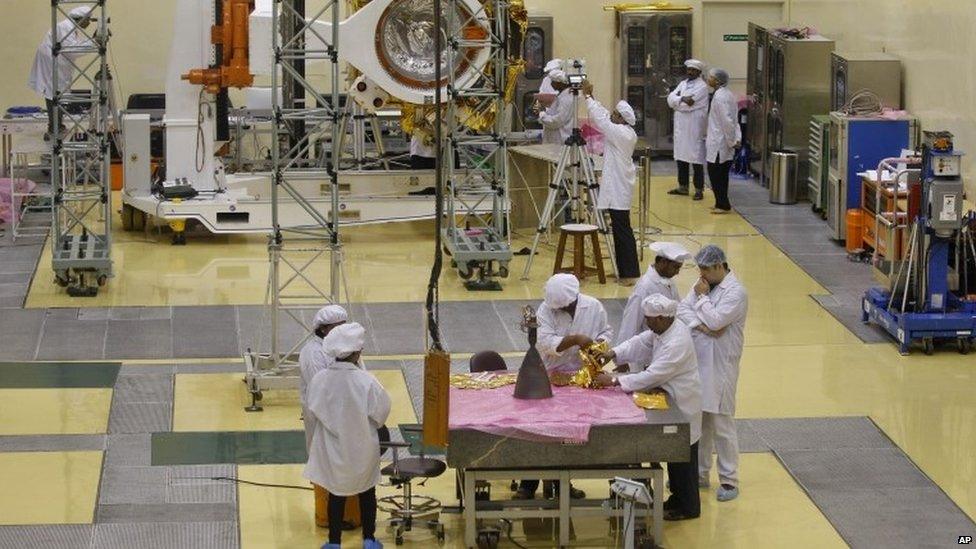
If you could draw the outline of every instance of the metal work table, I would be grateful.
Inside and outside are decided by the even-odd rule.
[[[516,501],[476,501],[475,486],[477,481],[524,479],[560,480],[564,488],[573,479],[611,479],[616,476],[634,479],[652,479],[654,488],[653,533],[656,542],[661,543],[663,512],[663,471],[648,464],[659,462],[687,462],[690,458],[690,436],[689,425],[673,404],[667,411],[647,411],[647,423],[639,424],[595,426],[591,428],[588,442],[584,444],[567,444],[530,441],[499,436],[469,429],[450,429],[447,456],[448,465],[462,472],[466,548],[477,547],[477,519],[516,519],[542,517],[559,518],[559,547],[569,545],[569,518],[584,516],[607,516],[608,512],[600,506],[601,500],[571,500],[567,489],[560,490],[558,502],[542,500]],[[618,516],[622,510],[610,510],[609,515]]]
[[[29,116],[14,118],[0,118],[0,177],[8,177],[10,168],[9,162],[12,150],[13,136],[16,134],[43,134],[47,129],[47,115],[41,117],[33,116]]]

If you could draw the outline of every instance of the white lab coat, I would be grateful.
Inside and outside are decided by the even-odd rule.
[[[345,362],[336,362],[314,376],[308,391],[308,405],[314,424],[314,432],[308,460],[303,472],[304,478],[326,489],[329,493],[344,496],[359,494],[376,486],[380,480],[380,453],[377,429],[384,424],[390,412],[391,402],[387,393],[373,375],[356,365]]]
[[[634,288],[633,292],[626,303],[620,327],[617,333],[616,344],[621,344],[636,335],[648,330],[645,323],[645,317],[641,306],[644,299],[649,296],[659,294],[680,303],[680,297],[676,285],[673,280],[662,277],[651,264],[647,271],[638,281]]]
[[[748,306],[747,292],[731,271],[722,282],[701,298],[692,290],[679,304],[678,315],[692,330],[702,383],[703,410],[710,413],[734,415],[736,388],[744,341],[744,329]],[[712,330],[726,329],[720,337],[712,337],[693,328],[702,324]]]
[[[577,347],[571,347],[561,352],[555,351],[562,339],[569,335],[582,334],[594,340],[612,341],[613,332],[608,323],[608,316],[600,300],[580,293],[574,317],[563,311],[552,309],[544,303],[539,306],[537,313],[539,325],[537,343],[537,349],[547,370],[553,372],[575,373],[581,366]]]
[[[717,89],[711,98],[708,119],[706,143],[706,161],[713,163],[717,162],[722,163],[733,160],[735,144],[741,142],[741,130],[737,118],[738,111],[737,102],[733,93],[724,86]]]
[[[538,90],[538,94],[551,94],[555,95],[557,92],[552,85],[552,81],[548,73],[543,79]]]
[[[28,86],[38,94],[49,100],[53,99],[55,90],[53,79],[54,61],[52,53],[52,33],[49,29],[36,51],[29,78]],[[64,47],[76,47],[93,45],[92,41],[79,32],[74,22],[70,19],[66,19],[57,24],[58,35]],[[57,67],[58,73],[58,91],[63,92],[69,90],[75,69],[71,61],[77,61],[83,54],[62,52],[59,56]]]
[[[543,128],[543,143],[556,144],[562,144],[572,135],[573,123],[573,109],[574,105],[573,96],[569,88],[560,91],[551,105],[539,114],[539,121]]]
[[[306,450],[310,449],[314,426],[311,413],[307,407],[308,400],[307,395],[310,384],[315,375],[326,368],[335,361],[334,357],[325,353],[322,347],[322,338],[314,335],[305,343],[299,355],[299,396],[302,409],[306,440]]]
[[[628,392],[642,391],[659,387],[667,392],[678,409],[690,424],[690,444],[697,443],[701,436],[702,408],[702,390],[695,350],[689,328],[676,318],[670,328],[660,335],[648,330],[615,347],[616,361],[620,363],[628,363],[645,369],[633,374],[623,375],[618,378],[621,388]]]
[[[411,136],[410,145],[410,155],[428,158],[436,158],[436,148],[435,144],[427,145],[424,142],[424,134],[415,131]]]
[[[705,158],[705,139],[707,123],[708,101],[708,87],[703,79],[699,78],[693,80],[684,80],[669,94],[667,100],[668,104],[674,111],[674,132],[673,136],[674,146],[673,159],[694,164],[704,164]],[[695,104],[690,106],[680,100],[686,96],[691,96]]]
[[[611,123],[609,110],[590,96],[586,101],[590,122],[603,134],[604,140],[603,168],[597,204],[597,209],[630,210],[636,177],[636,168],[632,159],[637,140],[637,134],[630,125]]]

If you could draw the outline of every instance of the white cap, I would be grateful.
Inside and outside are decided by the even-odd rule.
[[[326,354],[335,358],[343,358],[362,350],[365,342],[365,329],[358,323],[353,322],[340,325],[331,330],[322,343],[323,349]]]
[[[703,62],[696,59],[689,59],[684,62],[685,67],[696,69],[700,71],[705,71],[705,65]]]
[[[630,104],[623,100],[620,100],[616,105],[615,109],[624,119],[629,125],[633,126],[636,122],[636,116],[634,111]]]
[[[657,256],[661,256],[673,261],[680,262],[684,262],[690,260],[692,257],[691,253],[679,244],[671,242],[665,242],[654,242],[648,246]]]
[[[94,11],[92,6],[79,6],[69,11],[69,17],[76,19],[82,19],[86,18],[95,19],[93,15]]]
[[[313,326],[317,327],[319,326],[336,324],[348,321],[348,313],[344,308],[338,305],[328,305],[328,306],[321,308],[316,314],[313,320]]]
[[[574,275],[566,273],[561,273],[552,276],[545,284],[545,292],[544,303],[552,309],[560,309],[568,306],[578,299],[580,291],[580,284],[578,279]]]
[[[562,68],[562,60],[557,58],[549,61],[545,64],[543,72],[548,73],[554,70]]]
[[[554,69],[549,74],[550,80],[553,82],[557,82],[565,84],[569,83],[568,77],[564,71],[560,69]]]
[[[679,303],[660,294],[652,294],[643,300],[641,306],[643,314],[647,317],[675,317]]]

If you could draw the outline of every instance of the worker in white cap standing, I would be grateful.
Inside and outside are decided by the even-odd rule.
[[[67,91],[71,85],[75,74],[77,61],[83,54],[64,50],[58,54],[56,66],[58,90],[54,89],[55,60],[52,49],[55,41],[49,29],[36,51],[27,85],[45,99],[48,118],[48,129],[45,139],[49,139],[54,132],[55,94]],[[66,48],[88,47],[93,45],[93,41],[84,31],[95,18],[91,13],[93,6],[79,6],[71,10],[67,19],[57,24],[58,41]]]
[[[630,214],[636,177],[636,169],[633,156],[637,141],[637,134],[633,127],[636,122],[635,110],[624,100],[619,101],[611,114],[593,95],[593,84],[588,80],[582,85],[590,121],[603,135],[604,141],[603,167],[597,203],[598,210],[607,212],[610,219],[619,284],[629,286],[635,284],[640,276],[640,270],[636,242],[630,220]]]
[[[616,344],[620,344],[647,329],[641,307],[644,300],[651,295],[662,295],[676,301],[680,301],[680,296],[676,285],[673,279],[679,273],[683,263],[691,259],[691,254],[682,245],[671,242],[654,242],[649,247],[655,254],[654,261],[637,283],[625,306],[620,328],[617,332]],[[617,363],[618,367],[622,368],[625,364]]]
[[[539,121],[543,128],[543,143],[563,145],[573,133],[574,99],[569,84],[568,76],[562,69],[554,69],[549,74],[552,86],[558,95],[552,103],[543,111],[539,113]]]
[[[550,94],[554,95],[558,93],[552,85],[550,73],[555,70],[562,69],[562,60],[557,58],[547,62],[543,70],[543,78],[538,91],[539,94]]]
[[[707,81],[710,88],[714,90],[709,104],[706,146],[708,178],[715,197],[715,205],[710,212],[714,214],[724,214],[732,210],[728,195],[730,171],[735,154],[735,149],[741,145],[741,130],[737,119],[738,109],[735,96],[727,87],[729,80],[728,72],[720,68],[713,68],[708,71]]]
[[[611,341],[612,333],[605,308],[596,298],[580,293],[580,282],[573,274],[561,273],[552,276],[546,283],[544,300],[537,310],[538,336],[536,347],[548,372],[576,373],[582,366],[578,351],[597,341]],[[515,499],[533,499],[539,480],[522,480]],[[559,488],[558,482],[547,482],[547,492],[552,497]],[[573,499],[585,498],[585,492],[571,487],[570,494]]]
[[[677,165],[678,175],[678,187],[668,192],[673,195],[689,195],[689,167],[694,171],[693,179],[695,190],[693,200],[703,200],[704,179],[705,145],[708,111],[708,86],[701,76],[704,69],[704,63],[695,59],[690,59],[685,62],[687,78],[678,84],[674,90],[668,95],[667,102],[674,112],[673,155]]]
[[[716,452],[720,486],[716,494],[719,501],[728,501],[738,496],[738,447],[737,432],[734,420],[737,382],[744,342],[744,330],[748,307],[748,298],[746,290],[729,267],[725,253],[717,245],[706,245],[694,257],[702,276],[679,306],[679,318],[692,329],[702,384],[702,435],[699,450],[699,483],[708,487],[714,446]]]
[[[701,436],[702,390],[695,350],[689,328],[676,317],[678,302],[658,294],[646,297],[640,305],[649,331],[645,331],[616,346],[603,357],[604,361],[616,360],[638,366],[638,373],[612,376],[601,372],[597,382],[606,386],[618,386],[627,392],[644,391],[656,388],[662,388],[689,424],[691,449],[689,463],[668,463],[669,484],[672,495],[664,504],[664,519],[671,521],[692,519],[700,516],[700,503],[698,479],[698,442]]]
[[[365,330],[359,323],[346,323],[332,329],[322,342],[324,352],[335,360],[315,376],[309,388],[308,407],[312,415],[314,432],[308,460],[303,472],[305,478],[328,491],[329,541],[325,548],[336,549],[340,548],[343,516],[347,497],[358,496],[364,549],[377,549],[383,547],[375,538],[376,516],[377,509],[375,487],[380,481],[380,450],[378,430],[383,426],[391,410],[389,395],[375,377],[360,366],[360,357],[365,341]]]

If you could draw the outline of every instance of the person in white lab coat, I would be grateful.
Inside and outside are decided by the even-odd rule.
[[[737,120],[738,108],[735,96],[727,87],[729,76],[728,72],[719,68],[711,68],[708,73],[708,84],[714,91],[709,103],[706,147],[708,178],[715,197],[715,205],[710,212],[714,214],[726,214],[732,209],[728,197],[729,175],[735,153],[741,142],[741,130]]]
[[[539,113],[539,121],[543,128],[543,144],[564,144],[572,134],[574,126],[574,96],[570,87],[568,77],[562,69],[554,69],[549,75],[554,89],[558,95],[552,103],[543,111]]]
[[[694,59],[690,59],[685,62],[687,78],[677,85],[667,98],[668,105],[674,110],[673,155],[677,165],[678,175],[678,187],[668,192],[673,195],[689,195],[689,164],[694,172],[695,200],[703,200],[704,178],[705,147],[708,101],[708,86],[701,76],[704,66],[702,62]]]
[[[332,329],[348,321],[348,314],[344,308],[338,305],[329,305],[320,309],[313,319],[313,334],[304,345],[299,354],[299,394],[305,426],[306,440],[306,449],[310,446],[313,431],[311,417],[307,409],[307,393],[309,385],[316,374],[324,369],[336,359],[325,352],[322,345],[323,340]]]
[[[76,71],[74,64],[84,54],[63,52],[58,55],[57,66],[57,90],[54,89],[54,77],[55,63],[52,51],[54,40],[50,29],[37,48],[29,77],[28,86],[45,99],[48,118],[48,131],[44,139],[49,139],[54,132],[55,94],[67,91],[70,87]],[[82,31],[88,28],[91,22],[97,19],[91,16],[92,7],[88,6],[80,6],[71,10],[67,19],[58,23],[57,32],[62,45],[67,47],[93,46],[93,41]]]
[[[636,169],[633,156],[638,137],[632,126],[636,123],[635,111],[625,100],[618,101],[612,114],[598,101],[592,97],[593,87],[591,82],[585,81],[583,87],[590,122],[603,134],[604,142],[603,167],[597,203],[598,210],[607,212],[610,219],[619,284],[629,286],[635,284],[640,275],[640,270],[636,242],[630,220],[630,214],[636,177]]]
[[[748,297],[745,289],[730,269],[724,252],[718,246],[706,245],[696,255],[695,260],[702,276],[679,306],[679,318],[692,329],[702,384],[703,409],[701,442],[699,448],[699,472],[701,485],[708,486],[714,447],[716,451],[720,486],[716,493],[719,501],[728,501],[738,496],[738,441],[734,418],[737,382],[744,341],[744,330],[748,307]]]
[[[546,283],[544,300],[537,310],[538,336],[536,347],[548,372],[576,373],[582,365],[578,351],[596,341],[611,341],[612,333],[604,307],[596,298],[580,293],[580,282],[573,274],[561,273],[552,276]],[[515,496],[516,499],[533,499],[539,484],[539,480],[522,480]],[[559,489],[559,483],[555,481],[546,481],[546,496],[555,496]],[[586,493],[570,486],[570,494],[573,499],[584,499]]]
[[[324,548],[335,549],[340,548],[345,497],[357,495],[362,519],[364,549],[374,549],[383,547],[375,538],[376,508],[375,486],[380,482],[380,451],[378,430],[383,426],[391,410],[391,401],[385,390],[375,377],[360,366],[359,362],[365,339],[365,330],[357,323],[347,323],[334,328],[323,340],[323,351],[335,359],[327,368],[315,375],[308,391],[308,406],[314,422],[314,433],[308,460],[303,472],[303,477],[328,490],[329,542]]]
[[[642,302],[650,295],[662,295],[676,301],[680,301],[680,296],[673,278],[679,273],[683,263],[691,259],[691,254],[682,246],[674,242],[653,242],[649,247],[655,254],[654,263],[648,267],[647,272],[640,278],[626,304],[620,326],[615,340],[618,345],[646,330],[645,316],[642,311]],[[627,363],[618,363],[618,367],[623,370]]]
[[[539,94],[550,94],[554,95],[558,93],[553,86],[550,74],[553,70],[562,69],[562,60],[557,58],[546,63],[543,70],[543,78],[538,91]]]
[[[668,476],[672,495],[664,504],[664,518],[669,521],[693,519],[700,515],[700,502],[698,480],[698,444],[701,433],[702,399],[701,385],[695,351],[690,330],[684,323],[675,318],[679,302],[659,294],[646,297],[640,305],[649,332],[645,331],[616,346],[603,357],[604,361],[615,360],[640,367],[637,373],[613,376],[603,373],[597,379],[602,385],[619,386],[626,392],[645,391],[656,387],[666,391],[672,402],[689,423],[691,449],[689,463],[668,463]]]

